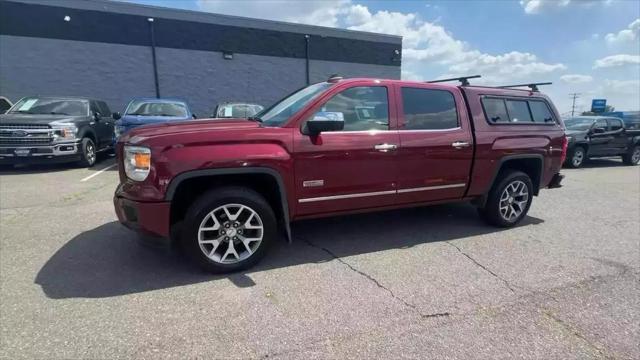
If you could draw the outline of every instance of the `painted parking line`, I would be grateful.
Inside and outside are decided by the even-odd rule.
[[[116,166],[117,164],[118,163],[114,163],[100,170],[95,173],[88,176],[80,180],[82,182],[88,181],[89,180],[112,168]]]

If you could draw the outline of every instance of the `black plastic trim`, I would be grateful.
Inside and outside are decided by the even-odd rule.
[[[540,176],[539,183],[535,192],[534,191],[534,195],[538,195],[539,190],[542,188],[542,183],[544,176],[544,157],[540,154],[518,154],[514,155],[508,155],[501,158],[498,165],[495,170],[488,187],[483,194],[479,199],[475,201],[475,204],[483,208],[487,200],[487,196],[494,184],[496,180],[498,175],[502,169],[505,162],[512,160],[525,159],[535,159],[540,160]]]

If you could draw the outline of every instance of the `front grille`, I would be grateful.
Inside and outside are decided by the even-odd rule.
[[[38,146],[46,146],[51,144],[52,139],[48,137],[44,138],[31,138],[28,137],[24,138],[0,138],[0,146],[17,146],[21,147]]]
[[[48,125],[26,124],[2,124],[0,127],[0,146],[18,146],[22,147],[37,146],[46,146],[51,145],[53,138],[53,130]]]
[[[5,129],[10,130],[23,129],[21,130],[34,129],[50,129],[50,126],[45,124],[4,124],[0,125],[0,130],[4,130]]]

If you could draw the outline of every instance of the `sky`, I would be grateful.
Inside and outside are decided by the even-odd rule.
[[[550,81],[554,84],[541,89],[551,97],[562,115],[571,114],[573,93],[579,93],[576,103],[576,111],[589,111],[592,98],[603,98],[618,110],[640,110],[640,0],[424,0],[402,1],[318,0],[296,1],[274,0],[127,0],[134,3],[299,23],[391,34],[403,36],[402,79],[425,80],[456,76],[482,74],[482,79],[474,80],[472,84],[493,85]]]

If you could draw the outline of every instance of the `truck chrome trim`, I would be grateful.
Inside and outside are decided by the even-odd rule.
[[[390,191],[385,191],[362,193],[357,193],[341,195],[328,196],[311,198],[307,198],[299,199],[298,202],[301,203],[314,202],[321,201],[334,200],[354,198],[375,196],[386,195],[391,195],[396,194],[396,190],[388,190]]]
[[[412,192],[425,191],[443,189],[452,188],[465,187],[467,183],[458,183],[454,184],[451,184],[434,186],[424,187],[412,188],[400,189],[396,192],[401,193],[408,193]]]

